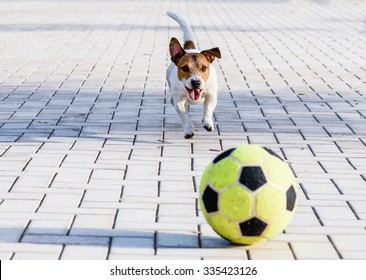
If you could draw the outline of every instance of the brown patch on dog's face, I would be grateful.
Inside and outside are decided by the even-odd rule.
[[[177,39],[173,37],[170,42],[169,48],[170,50],[171,60],[177,67],[178,72],[177,75],[179,80],[182,81],[186,91],[191,100],[198,102],[202,96],[202,91],[205,87],[205,85],[208,80],[210,76],[210,64],[214,61],[215,57],[221,58],[221,54],[219,48],[214,48],[207,50],[205,50],[199,53],[195,51],[194,47],[194,43],[191,41],[186,41],[183,48]]]
[[[185,53],[179,60],[177,64],[178,72],[178,76],[179,80],[187,80],[191,77],[193,76],[197,76],[201,77],[204,81],[207,81],[209,77],[210,73],[210,63],[203,54],[197,53],[199,54],[193,54]]]

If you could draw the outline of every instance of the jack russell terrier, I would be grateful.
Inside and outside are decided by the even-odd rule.
[[[217,77],[215,69],[211,64],[215,58],[221,58],[221,54],[219,48],[214,48],[201,51],[197,50],[195,46],[193,32],[186,20],[172,12],[167,12],[167,15],[177,22],[183,31],[184,43],[183,48],[176,38],[172,38],[169,46],[171,59],[171,63],[168,67],[166,76],[171,94],[171,102],[181,119],[183,125],[184,137],[187,139],[194,137],[194,127],[188,109],[188,105],[204,103],[203,124],[204,128],[208,131],[214,131],[213,116],[213,112],[217,104]]]

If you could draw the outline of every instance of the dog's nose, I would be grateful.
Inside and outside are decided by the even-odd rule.
[[[200,88],[201,84],[200,80],[193,80],[192,79],[191,84],[194,89],[196,89]]]

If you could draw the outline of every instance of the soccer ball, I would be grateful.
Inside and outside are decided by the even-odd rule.
[[[271,150],[263,148],[259,145],[247,144],[225,151],[219,155],[208,165],[203,174],[199,189],[199,196],[200,206],[207,221],[216,232],[224,238],[236,244],[251,245],[265,241],[275,236],[284,230],[293,217],[297,202],[297,185],[295,177],[289,165]]]

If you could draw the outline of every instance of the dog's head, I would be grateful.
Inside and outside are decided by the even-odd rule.
[[[205,85],[210,76],[210,64],[214,61],[215,57],[221,58],[221,54],[219,48],[214,48],[200,52],[192,52],[184,50],[176,38],[172,38],[170,42],[170,53],[172,62],[177,66],[178,72],[178,76],[179,80],[183,83],[188,94],[190,98],[194,101],[200,100],[202,91],[205,87]]]

